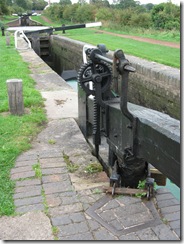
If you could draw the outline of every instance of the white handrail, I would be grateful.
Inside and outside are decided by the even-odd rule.
[[[95,48],[95,46],[89,44],[85,44],[83,47],[82,56],[83,54],[83,63],[87,63],[87,56],[85,51],[89,48]]]
[[[83,54],[83,62],[84,64],[88,62],[87,58],[86,51],[88,48],[94,48],[96,47],[89,44],[85,44],[83,47],[82,56]],[[93,90],[93,85],[92,81],[89,81],[89,89],[92,90]],[[93,97],[93,95],[88,96],[91,97]]]
[[[24,33],[25,32],[21,30],[17,30],[17,32],[16,30],[14,34],[15,42],[15,48],[20,50],[30,49],[29,48],[31,49],[32,47],[31,48],[31,43],[27,37]],[[18,37],[21,37],[25,39],[28,44],[28,47],[24,48],[26,47],[20,48],[21,47],[18,48]]]

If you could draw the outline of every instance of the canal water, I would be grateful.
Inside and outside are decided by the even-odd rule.
[[[175,196],[176,199],[180,200],[180,188],[174,184],[168,179],[167,179],[165,188],[169,189],[171,193]],[[160,188],[163,186],[159,187],[159,186],[156,188]]]
[[[176,199],[180,200],[180,188],[178,187],[174,184],[168,179],[167,179],[165,188],[169,189],[171,193],[175,196]],[[66,82],[76,91],[78,91],[78,84],[76,80],[71,80]],[[161,188],[164,186],[157,186],[157,188]]]

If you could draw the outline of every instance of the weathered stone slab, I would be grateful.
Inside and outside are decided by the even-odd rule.
[[[11,217],[1,217],[0,220],[1,231],[0,232],[0,239],[3,240],[52,240],[54,239],[52,233],[51,227],[52,227],[49,219],[43,212],[39,211],[35,212],[29,212],[21,216]]]

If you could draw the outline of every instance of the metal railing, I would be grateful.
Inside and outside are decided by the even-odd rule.
[[[21,30],[17,30],[17,32],[16,30],[14,34],[15,42],[15,48],[20,50],[31,49],[32,47],[31,48],[31,43],[27,37],[24,33],[25,32]],[[20,38],[26,42],[27,42],[26,48],[23,44],[23,47],[18,47],[18,43],[20,40]]]

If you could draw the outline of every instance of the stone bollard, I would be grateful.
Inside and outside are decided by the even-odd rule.
[[[6,45],[9,46],[10,46],[10,34],[7,30],[6,32]]]
[[[8,92],[9,106],[10,113],[13,115],[23,115],[24,113],[23,95],[22,82],[22,80],[20,79],[11,79],[6,81],[7,85]]]

